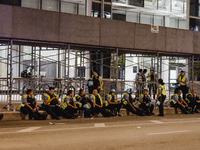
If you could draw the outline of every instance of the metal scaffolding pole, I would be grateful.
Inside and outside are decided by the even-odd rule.
[[[118,81],[117,83],[118,77],[118,47],[116,50],[116,95],[118,92],[117,88],[118,90]]]
[[[68,44],[68,59],[67,57],[68,61],[68,86],[70,81],[69,80],[69,76],[70,70],[69,72],[70,67],[69,63],[70,65],[70,44]],[[68,87],[67,90],[69,90],[69,86],[66,87]]]

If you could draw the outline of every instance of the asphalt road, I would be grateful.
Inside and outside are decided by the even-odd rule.
[[[177,115],[169,115],[162,118],[155,116],[146,117],[128,116],[124,117],[104,118],[85,119],[67,120],[63,119],[58,121],[54,120],[38,121],[30,120],[20,121],[8,121],[0,122],[0,150],[72,150],[144,150],[187,150],[200,149],[200,114],[186,115],[179,114]]]

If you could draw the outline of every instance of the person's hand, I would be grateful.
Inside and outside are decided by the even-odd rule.
[[[89,107],[92,107],[90,106],[92,105],[88,104]]]
[[[145,104],[146,104],[146,101],[142,102]]]
[[[53,97],[52,100],[56,99],[56,97]]]
[[[34,107],[33,112],[36,112],[37,109],[35,108]]]

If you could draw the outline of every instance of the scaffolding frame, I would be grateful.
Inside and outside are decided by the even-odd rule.
[[[77,76],[78,72],[77,67],[83,67],[87,64],[91,64],[92,61],[101,66],[102,71],[104,66],[110,68],[110,81],[116,82],[116,89],[121,81],[121,90],[122,88],[122,83],[125,82],[125,78],[119,78],[119,69],[118,65],[119,61],[119,54],[129,54],[139,58],[143,59],[141,62],[138,58],[138,62],[136,64],[133,60],[129,66],[120,67],[121,71],[127,67],[134,65],[143,66],[141,67],[145,69],[144,62],[145,64],[144,57],[151,58],[151,66],[153,65],[154,68],[156,68],[158,77],[162,77],[163,69],[162,70],[163,58],[161,58],[165,56],[172,57],[185,57],[188,61],[188,75],[193,89],[194,77],[194,65],[195,55],[169,53],[141,50],[137,50],[118,48],[92,46],[86,45],[82,45],[66,43],[62,43],[46,42],[26,40],[14,39],[1,39],[1,46],[7,46],[7,49],[0,49],[0,51],[7,50],[7,63],[6,61],[7,69],[7,79],[6,77],[8,90],[7,92],[8,96],[8,105],[12,105],[13,81],[13,64],[19,64],[19,69],[18,76],[20,76],[21,65],[28,65],[21,60],[21,57],[27,55],[31,57],[31,64],[33,65],[36,61],[38,59],[39,66],[38,70],[38,74],[40,77],[41,67],[41,60],[44,60],[48,62],[46,65],[53,63],[57,64],[58,68],[58,72],[57,77],[64,82],[65,85],[69,85],[72,82],[70,79],[70,67],[75,67],[75,76],[74,81],[78,79],[80,87],[84,87],[85,81],[88,80],[84,78],[81,72],[80,75],[79,80]],[[44,58],[41,53],[45,50],[43,47],[47,47],[46,48],[46,51],[57,50],[58,52],[56,57],[59,58],[56,60],[49,58],[53,55],[49,55]],[[92,51],[96,52],[100,52],[101,58],[94,61],[87,57],[86,55],[91,55]],[[31,46],[31,53],[21,51],[21,46]],[[102,63],[106,59],[113,59],[114,64],[109,66]],[[74,59],[69,57],[75,54],[75,65],[70,65],[70,60]],[[89,77],[91,77],[91,66],[87,67],[86,66],[84,70],[89,69]],[[102,54],[111,54],[111,57],[104,58]],[[1,55],[0,59],[0,63],[4,63],[5,57],[4,59]],[[124,91],[120,91],[116,90],[117,94],[121,94],[121,98]],[[12,56],[14,51],[18,52],[19,56]],[[13,48],[13,45],[18,45],[18,50]],[[18,62],[12,59],[19,57]],[[61,73],[62,68],[61,70],[60,66],[64,68],[63,73]],[[61,60],[62,55],[65,57]],[[78,63],[78,58],[80,59],[79,64]],[[170,82],[168,88],[170,90]],[[76,53],[72,54],[72,51]],[[101,76],[104,74],[101,72]],[[61,95],[64,95],[63,91]],[[32,78],[36,78],[35,76]],[[83,72],[83,70],[80,71]],[[64,76],[61,75],[64,74]]]

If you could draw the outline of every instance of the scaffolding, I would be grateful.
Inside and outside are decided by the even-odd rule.
[[[199,86],[197,82],[194,82],[194,67],[195,61],[198,62],[199,60],[195,58],[195,55],[181,54],[165,53],[152,51],[138,50],[125,49],[105,47],[100,47],[80,45],[73,44],[45,42],[13,39],[1,39],[0,50],[0,64],[1,70],[5,70],[8,72],[0,74],[0,93],[1,97],[0,101],[8,102],[8,105],[11,105],[13,101],[20,101],[20,95],[24,93],[27,88],[33,88],[35,89],[34,93],[37,94],[37,98],[41,101],[41,94],[46,91],[49,86],[54,86],[61,99],[71,87],[77,93],[81,87],[87,91],[87,80],[91,77],[93,69],[97,69],[104,78],[104,89],[102,96],[108,93],[111,88],[116,88],[118,98],[121,99],[127,88],[132,88],[136,91],[135,80],[135,76],[139,69],[147,69],[149,74],[149,69],[154,66],[155,70],[155,74],[157,74],[158,78],[163,78],[166,83],[166,88],[168,92],[168,99],[172,95],[174,90],[177,76],[177,73],[184,69],[189,79],[189,88],[196,88]],[[21,78],[21,73],[25,68],[35,66],[31,78]],[[145,82],[145,88],[148,88],[148,82]],[[1,100],[6,99],[8,100]]]

